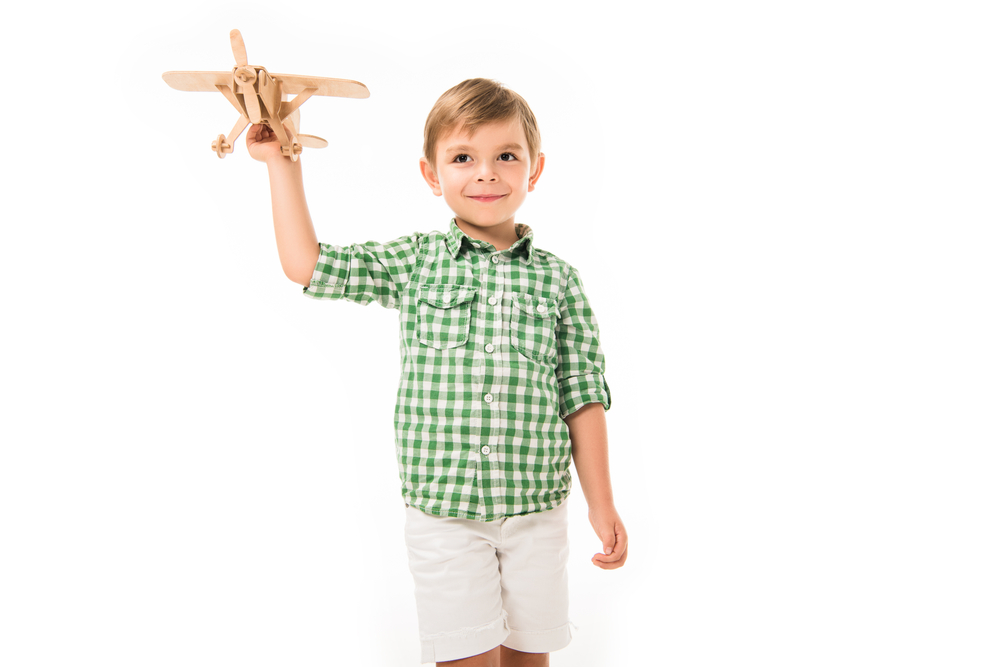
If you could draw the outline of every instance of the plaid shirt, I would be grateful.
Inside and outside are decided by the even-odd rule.
[[[384,244],[371,242],[343,247],[320,244],[321,253],[306,295],[318,299],[347,299],[365,305],[371,302],[400,310],[400,345],[402,369],[395,413],[397,457],[404,501],[428,514],[486,521],[551,509],[569,495],[571,444],[564,418],[587,403],[598,402],[610,409],[610,393],[603,376],[604,360],[598,341],[598,329],[575,269],[550,253],[534,247],[531,228],[516,224],[519,240],[505,251],[465,235],[452,220],[448,232],[415,233]]]

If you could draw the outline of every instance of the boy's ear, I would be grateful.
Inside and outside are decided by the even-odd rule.
[[[420,170],[423,177],[430,187],[433,192],[436,196],[441,196],[442,192],[439,181],[434,171],[425,157],[420,157]]]
[[[529,179],[528,192],[533,191],[536,183],[540,176],[543,170],[545,162],[545,157],[543,153],[539,153],[535,169]]]

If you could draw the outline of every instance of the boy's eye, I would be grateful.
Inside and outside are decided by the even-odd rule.
[[[454,162],[463,163],[469,162],[471,158],[468,155],[464,154],[459,154],[454,158]]]
[[[503,161],[513,161],[517,159],[516,156],[511,153],[507,153],[500,154],[500,160]]]

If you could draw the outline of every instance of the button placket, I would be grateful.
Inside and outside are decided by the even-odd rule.
[[[492,474],[488,472],[498,452],[496,438],[492,434],[496,428],[501,428],[502,417],[491,407],[497,404],[497,397],[485,388],[495,380],[492,375],[496,361],[492,355],[498,348],[496,336],[500,335],[503,327],[503,297],[505,268],[503,259],[498,253],[488,257],[482,283],[483,300],[481,301],[482,325],[481,330],[483,337],[476,349],[476,359],[473,380],[473,391],[481,398],[472,410],[480,415],[478,437],[471,450],[478,453],[477,475]]]

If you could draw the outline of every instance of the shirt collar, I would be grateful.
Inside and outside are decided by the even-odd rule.
[[[449,230],[445,237],[445,244],[452,257],[456,258],[461,250],[463,244],[467,244],[473,247],[485,250],[496,249],[491,244],[471,238],[460,229],[452,217]],[[518,252],[524,255],[528,264],[532,263],[534,254],[533,231],[529,226],[517,223],[514,227],[519,239],[505,252],[514,253]]]

